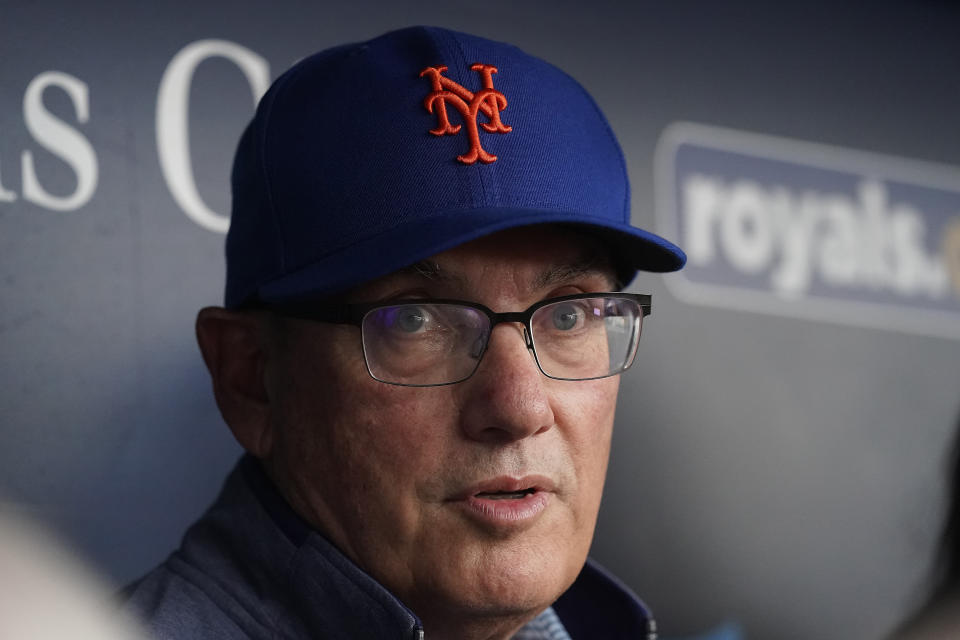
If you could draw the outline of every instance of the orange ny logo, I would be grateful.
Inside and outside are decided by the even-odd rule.
[[[462,125],[452,125],[449,120],[446,108],[448,104],[456,108],[466,126],[470,147],[468,152],[456,158],[464,164],[472,164],[479,160],[484,163],[492,163],[498,158],[481,147],[477,119],[480,111],[485,115],[488,121],[480,124],[488,133],[507,133],[513,129],[500,121],[500,111],[506,108],[507,100],[503,94],[493,88],[492,74],[497,72],[497,67],[477,63],[469,67],[480,74],[482,89],[475,94],[448,78],[441,76],[448,66],[428,67],[420,72],[420,77],[429,76],[432,83],[432,92],[424,99],[424,106],[432,114],[437,114],[438,126],[429,132],[437,136],[458,134]]]

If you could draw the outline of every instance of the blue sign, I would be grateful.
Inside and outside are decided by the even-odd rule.
[[[679,243],[689,256],[686,269],[666,280],[676,296],[688,302],[960,339],[960,169],[693,124],[672,124],[662,136],[657,153],[657,213],[661,232]]]

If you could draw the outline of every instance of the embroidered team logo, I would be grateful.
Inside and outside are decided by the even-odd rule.
[[[488,122],[478,123],[486,131],[492,133],[509,133],[513,127],[501,123],[500,112],[507,107],[507,100],[503,93],[494,89],[492,75],[498,71],[494,66],[477,63],[470,66],[471,70],[478,72],[481,80],[481,88],[477,93],[473,93],[461,85],[442,75],[448,66],[427,67],[420,72],[420,77],[429,76],[432,84],[432,91],[425,99],[423,104],[430,113],[437,116],[438,126],[430,131],[434,136],[455,135],[460,131],[461,125],[450,124],[446,106],[451,105],[459,112],[466,127],[470,148],[468,152],[457,157],[460,162],[470,165],[476,162],[491,163],[497,160],[497,156],[489,153],[481,145],[477,119],[482,112]]]

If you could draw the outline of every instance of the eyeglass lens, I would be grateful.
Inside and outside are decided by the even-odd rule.
[[[491,319],[481,310],[463,305],[427,302],[377,307],[364,317],[362,325],[364,355],[371,375],[381,381],[401,385],[424,386],[448,384],[466,379],[474,372],[486,347],[491,329]],[[529,323],[530,337],[538,365],[544,374],[553,378],[579,380],[604,377],[618,373],[630,365],[634,356],[643,312],[635,300],[611,297],[591,297],[555,302],[542,306],[533,313]]]

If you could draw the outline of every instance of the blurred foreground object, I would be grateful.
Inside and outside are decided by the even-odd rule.
[[[0,640],[142,640],[146,637],[118,612],[109,588],[55,539],[35,525],[0,508]]]

